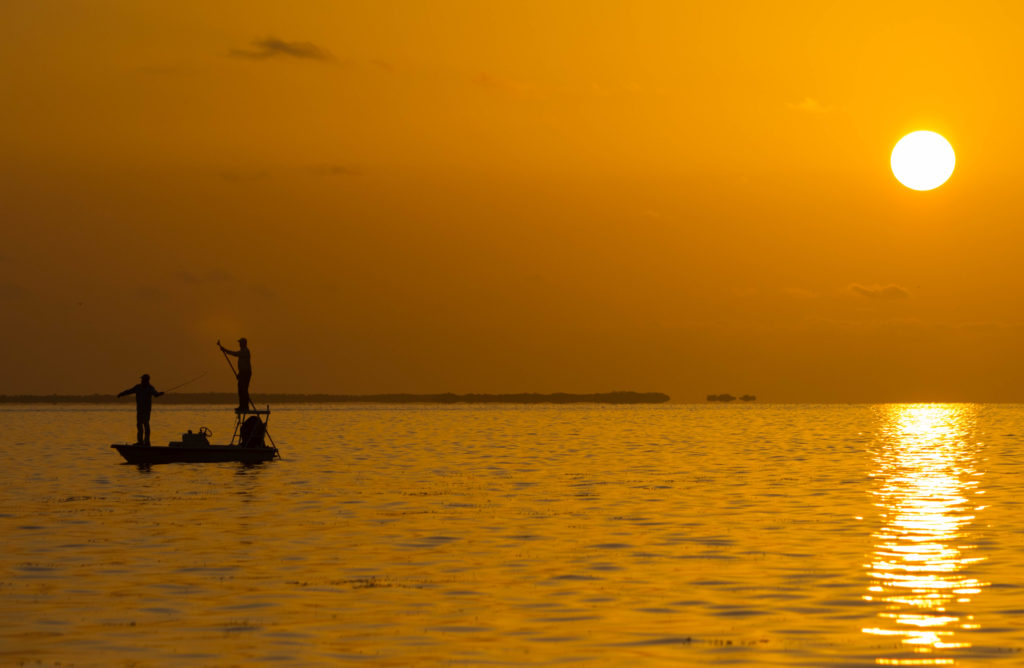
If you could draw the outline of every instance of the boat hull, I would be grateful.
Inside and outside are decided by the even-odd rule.
[[[277,456],[277,449],[272,447],[248,447],[220,445],[192,446],[146,446],[122,444],[114,444],[110,446],[117,450],[129,464],[157,464],[181,462],[187,463],[237,462],[252,464],[268,461]]]

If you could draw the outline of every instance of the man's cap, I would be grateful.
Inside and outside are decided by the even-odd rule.
[[[247,343],[247,339],[244,337],[240,338],[238,340],[239,343]]]
[[[148,381],[150,378],[149,374],[144,374],[141,376],[141,380],[143,380]]]

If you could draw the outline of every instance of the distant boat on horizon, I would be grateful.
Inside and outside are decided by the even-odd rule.
[[[734,401],[738,398],[727,393],[723,394],[711,394],[707,395],[707,402],[722,402],[726,403]],[[756,395],[744,394],[738,399],[744,402],[751,402],[756,400]]]

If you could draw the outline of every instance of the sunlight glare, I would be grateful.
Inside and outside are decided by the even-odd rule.
[[[875,548],[869,571],[871,582],[864,600],[877,601],[884,606],[877,616],[888,623],[881,627],[862,629],[866,634],[899,637],[902,645],[914,654],[928,654],[928,658],[889,657],[876,661],[883,665],[947,665],[951,659],[934,654],[972,646],[968,640],[953,638],[979,626],[971,616],[950,609],[954,603],[958,609],[988,585],[969,574],[970,566],[986,559],[975,552],[977,546],[968,540],[976,509],[970,499],[979,492],[974,449],[966,435],[970,428],[970,409],[959,406],[935,405],[902,405],[887,408],[887,429],[874,455],[877,486],[874,493],[883,525],[875,534]]]

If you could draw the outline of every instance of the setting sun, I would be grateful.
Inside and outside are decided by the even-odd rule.
[[[904,136],[894,147],[891,157],[891,168],[896,179],[905,186],[914,190],[927,191],[939,187],[949,179],[955,167],[955,155],[952,147],[946,139],[937,133],[929,131],[917,131]]]

